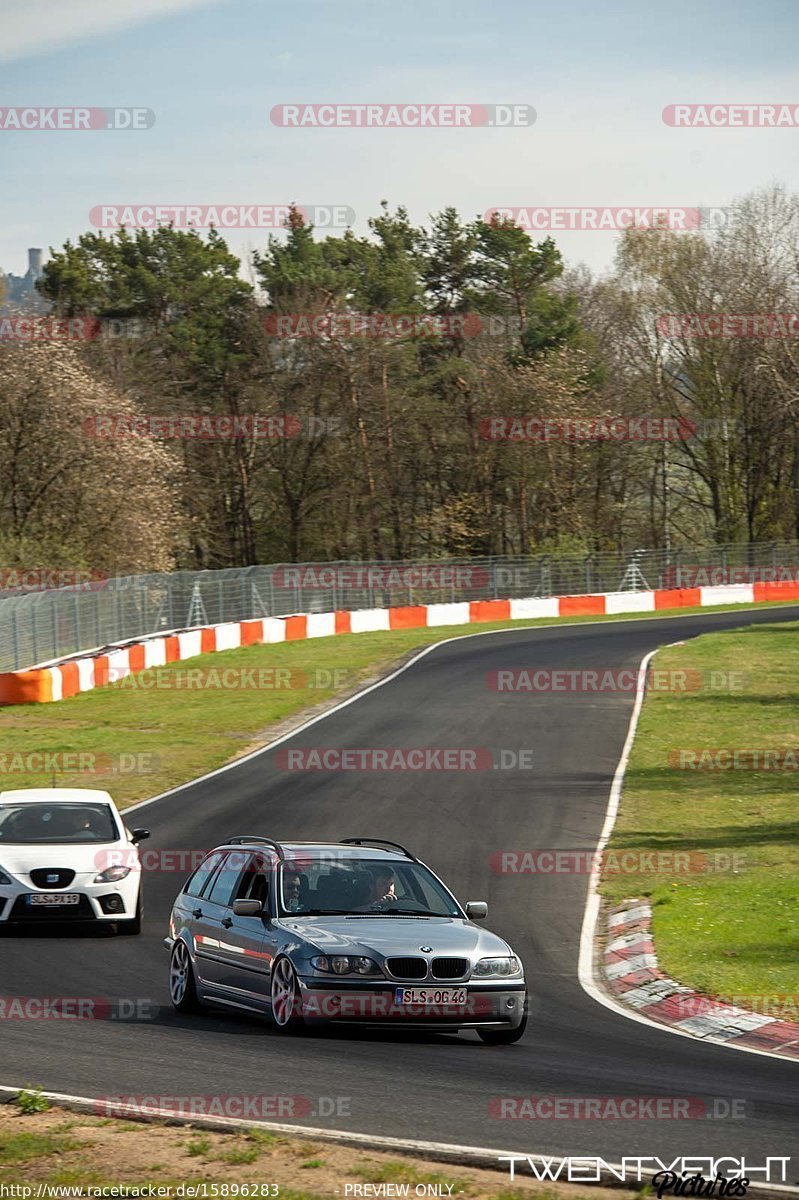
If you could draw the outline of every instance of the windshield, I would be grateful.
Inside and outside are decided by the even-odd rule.
[[[108,805],[100,803],[71,803],[59,802],[55,804],[26,802],[22,804],[0,804],[0,844],[81,844],[115,842],[120,836]]]
[[[374,915],[461,916],[457,903],[426,867],[419,863],[343,857],[332,863],[329,856],[316,858],[311,856],[298,860],[298,864],[286,863],[281,870],[279,895],[281,912],[296,915]]]

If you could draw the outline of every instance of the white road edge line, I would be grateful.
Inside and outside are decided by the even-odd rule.
[[[688,1038],[696,1043],[710,1043],[726,1049],[758,1055],[786,1062],[797,1062],[772,1051],[737,1045],[733,1042],[709,1036],[702,1037],[658,1022],[624,1005],[608,994],[601,985],[601,975],[596,963],[596,936],[601,904],[598,887],[601,874],[600,856],[611,836],[618,814],[624,780],[646,692],[646,674],[650,661],[662,646],[650,651],[641,661],[638,670],[635,700],[626,738],[611,786],[607,811],[590,872],[588,893],[581,932],[578,966],[578,978],[583,989],[590,997],[610,1010],[631,1020],[656,1029],[663,1033]]]
[[[142,1109],[131,1118],[145,1123],[165,1120],[168,1124],[226,1132],[234,1132],[264,1126],[268,1131],[366,1149],[385,1151],[475,1168],[479,1167],[505,1172],[505,1163],[509,1158],[531,1160],[544,1172],[540,1182],[557,1182],[571,1186],[609,1186],[634,1188],[652,1177],[655,1172],[640,1168],[641,1180],[625,1181],[618,1177],[623,1171],[623,1163],[607,1162],[598,1171],[601,1177],[597,1180],[580,1178],[572,1181],[557,1178],[564,1168],[568,1169],[569,1157],[515,1151],[392,1137],[273,1122],[259,1122],[241,1118],[196,1116],[154,1107]],[[99,1115],[97,1106],[103,1104],[102,1100],[53,1092],[42,1091],[41,1095],[56,1104],[71,1110]],[[764,1193],[770,1196],[798,1196],[799,1188],[757,1181],[746,1193],[751,1197]],[[0,1104],[9,1103],[24,1089],[0,1085]],[[527,1180],[535,1177],[519,1172],[518,1177]],[[585,1162],[585,1156],[571,1156]]]

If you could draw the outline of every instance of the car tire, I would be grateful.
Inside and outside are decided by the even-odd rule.
[[[174,942],[170,956],[169,982],[170,996],[173,1008],[180,1013],[191,1013],[199,1011],[201,1007],[197,994],[196,983],[190,954],[187,945],[179,939]]]
[[[143,902],[142,891],[140,887],[138,895],[135,916],[127,920],[116,922],[116,929],[118,934],[129,935],[137,935],[141,933],[143,916]]]
[[[270,994],[272,1023],[275,1031],[283,1035],[295,1035],[303,1032],[306,1028],[301,1009],[301,996],[299,984],[295,970],[289,959],[284,956],[277,959],[272,967]]]
[[[477,1029],[478,1035],[485,1044],[492,1045],[501,1045],[512,1044],[520,1040],[526,1031],[527,1015],[526,1009],[520,1025],[514,1028],[496,1029]]]

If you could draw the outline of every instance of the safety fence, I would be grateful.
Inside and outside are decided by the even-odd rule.
[[[92,572],[66,586],[50,586],[58,572],[0,570],[0,671],[11,671],[167,631],[288,615],[436,604],[646,590],[790,580],[799,577],[799,542],[734,544],[679,551],[644,550],[565,557],[543,554],[520,557],[455,558],[425,561],[388,561],[273,564],[231,569],[105,577]]]

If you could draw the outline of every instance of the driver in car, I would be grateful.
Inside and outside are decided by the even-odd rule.
[[[395,889],[395,876],[390,867],[379,866],[370,870],[370,888],[363,907],[367,907],[384,902],[393,903],[398,899]]]

